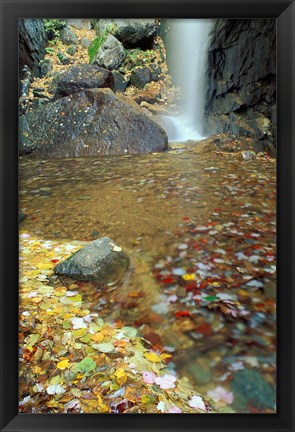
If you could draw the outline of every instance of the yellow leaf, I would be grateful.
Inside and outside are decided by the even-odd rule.
[[[67,360],[63,360],[58,363],[57,364],[57,368],[61,370],[62,370],[66,369],[69,365],[69,360],[65,359]]]
[[[53,265],[50,261],[49,263],[41,263],[37,265],[37,268],[40,270],[48,270],[53,268]]]
[[[91,335],[91,339],[96,342],[100,342],[104,339],[105,335],[103,332],[98,332],[100,333],[97,333],[93,335]]]
[[[37,365],[33,366],[32,365],[31,371],[32,369],[32,372],[36,374],[40,374],[41,370],[41,367]]]
[[[156,353],[152,352],[146,352],[145,354],[144,352],[145,359],[146,357],[149,361],[153,362],[158,363],[162,362],[162,360]]]
[[[182,278],[187,281],[191,280],[195,280],[196,279],[196,275],[193,273],[190,273],[182,275]]]
[[[84,336],[88,333],[88,329],[84,328],[82,328],[80,329],[74,330],[72,333],[73,339],[80,338]]]
[[[171,354],[163,353],[160,355],[160,357],[163,361],[165,359],[170,358],[173,356]]]
[[[118,368],[114,374],[119,385],[124,385],[127,379],[127,374],[126,374],[124,369],[122,368]]]

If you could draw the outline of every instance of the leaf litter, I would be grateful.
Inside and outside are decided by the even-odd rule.
[[[205,169],[212,160],[185,153],[174,155],[143,155],[135,161],[118,157],[94,161],[90,170],[87,161],[24,161],[23,168],[29,166],[36,174],[23,180],[21,201],[29,214],[24,224],[27,230],[21,233],[21,324],[21,381],[20,408],[22,412],[203,412],[203,402],[208,412],[213,408],[219,412],[275,412],[275,406],[264,401],[263,394],[271,401],[269,386],[275,390],[276,280],[275,163],[270,159],[244,161],[228,155],[215,156],[213,169]],[[114,237],[146,260],[140,284],[131,287],[126,297],[120,290],[102,294],[81,282],[66,286],[52,276],[52,266],[82,246],[72,241],[38,240],[42,235],[46,238],[77,238],[83,241],[93,239],[92,233],[98,233],[97,225],[101,234]],[[259,376],[251,385],[252,395],[256,392],[255,381],[262,395],[253,402],[250,392],[246,399],[244,383],[251,380],[254,371]],[[63,196],[70,194],[71,216],[65,224],[59,220],[64,211]],[[113,205],[113,193],[120,194],[124,209],[118,222]],[[78,216],[81,203],[76,206],[75,197],[80,192],[89,194],[92,199],[82,204],[86,216]],[[53,177],[52,195],[41,198],[31,191],[48,185]],[[152,208],[155,216],[151,233],[144,217]],[[78,366],[84,359],[97,367],[88,371]],[[100,221],[91,211],[94,201],[100,204]],[[58,391],[66,389],[65,393],[48,395],[47,389],[50,384]],[[55,223],[50,225],[52,207],[59,216]],[[134,210],[138,213],[135,224],[130,223]],[[153,284],[157,286],[158,295],[151,295]],[[160,388],[172,384],[175,376],[175,388]],[[144,199],[138,205],[132,197]],[[126,238],[126,225],[131,230]],[[94,293],[91,301],[87,292]]]

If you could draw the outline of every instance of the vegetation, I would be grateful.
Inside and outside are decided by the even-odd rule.
[[[43,22],[46,33],[49,40],[53,40],[59,37],[60,31],[66,26],[66,22],[64,20],[58,19],[43,19]]]
[[[90,63],[92,63],[100,47],[105,41],[107,37],[107,35],[105,32],[104,34],[97,36],[93,41],[89,47],[88,50],[89,59]]]

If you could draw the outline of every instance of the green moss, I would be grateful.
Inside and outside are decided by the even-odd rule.
[[[53,40],[59,37],[60,31],[61,30],[66,26],[66,22],[64,20],[58,19],[43,19],[43,24],[49,40]]]
[[[105,41],[108,35],[104,34],[103,35],[97,36],[92,42],[88,49],[89,60],[91,64],[92,63],[100,47]]]

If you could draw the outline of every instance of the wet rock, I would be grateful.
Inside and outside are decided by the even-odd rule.
[[[77,52],[77,48],[76,45],[72,45],[67,49],[67,53],[72,56]]]
[[[57,274],[62,276],[69,277],[76,280],[83,281],[93,282],[101,284],[112,284],[122,279],[129,266],[130,259],[115,242],[109,238],[105,237],[100,239],[95,240],[75,253],[64,261],[55,266],[54,271]]]
[[[96,30],[98,34],[106,33],[106,32],[111,34],[121,41],[126,48],[138,47],[145,48],[152,48],[154,38],[156,31],[156,25],[154,19],[100,19],[96,25]]]
[[[81,45],[86,48],[88,48],[91,44],[91,40],[87,38],[82,38],[81,41]]]
[[[47,75],[52,69],[52,61],[49,59],[44,59],[40,62],[39,66],[40,72],[40,76],[41,78]]]
[[[78,43],[78,38],[76,34],[69,28],[71,27],[65,27],[60,31],[59,38],[63,44],[68,45],[73,45],[71,44],[77,45]]]
[[[137,67],[132,70],[130,78],[130,81],[132,85],[138,88],[142,88],[148,83],[152,81],[151,70],[147,67]]]
[[[67,19],[68,24],[72,27],[76,28],[77,29],[81,29],[90,30],[91,28],[91,26],[90,19]]]
[[[115,88],[116,91],[124,92],[127,86],[127,82],[123,75],[119,72],[117,71],[113,71],[112,74],[114,78]]]
[[[110,71],[100,68],[100,67],[88,64],[83,64],[81,65],[73,66],[67,69],[66,71],[59,74],[54,78],[51,89],[54,94],[55,99],[79,92],[84,89],[99,88],[109,87],[114,89],[114,80],[113,76]]]
[[[19,19],[18,23],[19,33],[19,70],[21,71],[25,65],[29,66],[29,67],[33,72],[35,76],[40,77],[40,61],[44,58],[45,54],[45,50],[47,42],[47,34],[46,34],[42,19]]]
[[[274,409],[276,398],[275,390],[264,378],[258,371],[251,369],[245,369],[241,371],[237,371],[234,375],[234,379],[230,383],[232,391],[234,392],[234,400],[233,407],[239,412],[243,412],[248,411],[250,405],[259,409]]]
[[[93,64],[106,68],[110,70],[117,69],[125,58],[126,56],[125,51],[121,42],[112,35],[108,35],[106,40],[100,47],[93,61]]]
[[[102,155],[131,154],[145,153],[157,151],[165,151],[168,147],[168,139],[164,130],[148,117],[133,107],[119,98],[109,89],[90,89],[62,98],[30,112],[20,117],[19,124],[20,152],[25,153],[31,151],[33,156],[45,158],[93,156]]]

